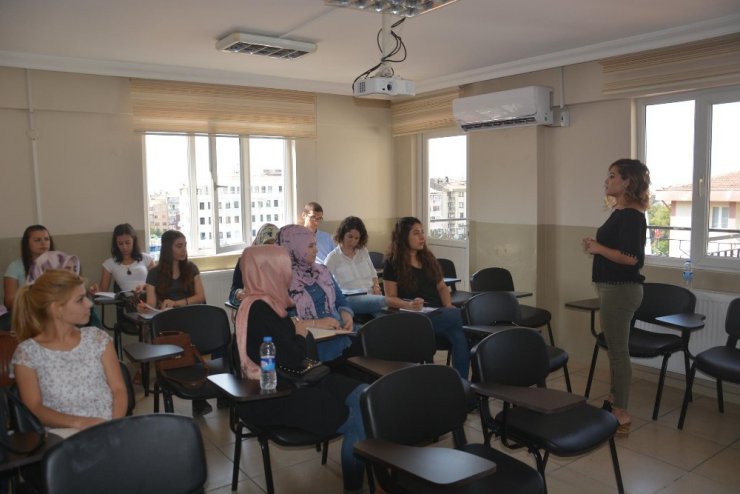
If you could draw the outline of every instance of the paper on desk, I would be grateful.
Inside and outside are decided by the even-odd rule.
[[[401,311],[414,312],[428,313],[433,313],[441,309],[437,307],[429,307],[425,306],[418,310],[403,308],[398,309]]]
[[[311,327],[306,328],[311,332],[315,340],[318,341],[335,337],[335,336],[352,333],[352,330],[334,330],[322,328]]]
[[[117,293],[113,292],[105,292],[99,291],[94,294],[95,297],[108,298],[112,298],[110,299],[116,298]]]

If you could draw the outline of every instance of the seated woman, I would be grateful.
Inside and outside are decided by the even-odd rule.
[[[315,262],[317,249],[316,245],[315,234],[305,227],[298,225],[289,225],[281,228],[278,233],[277,244],[286,248],[290,256],[293,274],[288,294],[295,304],[295,308],[289,312],[310,327],[352,332],[354,313],[349,307],[344,296],[326,267]],[[319,360],[328,361],[339,358],[352,342],[348,336],[340,336],[317,344]]]
[[[238,306],[246,294],[244,288],[241,268],[239,258],[235,266],[232,280],[232,284],[229,296],[229,301],[233,306]],[[259,229],[252,244],[253,246],[260,245],[266,245],[275,243],[278,230],[278,227],[270,223],[265,223]]]
[[[155,307],[162,310],[194,304],[205,303],[205,297],[204,290],[197,266],[188,260],[187,241],[183,233],[173,230],[168,230],[161,236],[161,248],[159,261],[155,268],[149,271],[146,280],[146,304],[142,303],[137,307],[139,311],[145,312],[149,310],[147,306]],[[192,413],[194,417],[209,414],[212,410],[211,405],[205,400],[192,400]]]
[[[165,309],[193,304],[205,303],[205,297],[204,290],[197,266],[188,260],[187,241],[183,233],[173,230],[168,230],[161,236],[161,245],[160,258],[156,267],[148,272],[146,279],[146,304],[159,309]],[[146,306],[140,305],[141,310],[146,311]]]
[[[243,372],[250,378],[259,379],[260,369],[256,362],[260,361],[259,348],[265,336],[270,336],[275,341],[277,365],[299,369],[307,355],[307,336],[309,321],[291,319],[285,309],[293,304],[288,294],[292,279],[291,260],[285,249],[270,245],[245,248],[241,261],[251,268],[243,273],[243,281],[247,294],[240,306],[235,325],[237,347]],[[345,490],[358,491],[362,488],[364,464],[353,455],[353,444],[365,437],[359,405],[359,396],[366,386],[339,374],[330,373],[319,382],[310,387],[295,389],[287,396],[238,406],[237,412],[256,425],[280,425],[296,427],[319,435],[344,434],[341,455],[343,481]]]
[[[105,260],[102,265],[101,279],[99,284],[92,284],[88,290],[93,295],[99,291],[109,291],[111,279],[123,292],[144,292],[148,272],[154,265],[153,259],[149,254],[141,252],[135,230],[129,223],[117,225],[113,231],[111,242],[111,257]]]
[[[413,217],[405,217],[398,220],[393,231],[390,252],[385,262],[383,275],[385,292],[389,306],[395,308],[420,311],[425,306],[441,308],[429,314],[436,335],[445,338],[452,344],[452,365],[464,379],[468,378],[470,358],[470,349],[462,328],[463,323],[460,309],[454,307],[451,302],[449,289],[445,284],[437,260],[427,247],[423,228],[420,221]]]
[[[46,228],[41,225],[31,225],[25,229],[21,241],[21,257],[15,260],[9,264],[4,275],[4,304],[9,311],[12,311],[17,291],[26,284],[26,280],[31,263],[40,255],[50,250],[55,250],[53,239]]]
[[[93,327],[77,327],[87,323],[92,304],[86,296],[83,279],[68,270],[47,270],[33,284],[22,287],[18,292],[17,303],[13,312],[13,326],[20,342],[12,358],[13,370],[22,400],[47,428],[64,428],[83,429],[110,419],[124,416],[128,400],[127,394],[120,368],[110,337],[100,329]]]
[[[338,244],[336,248],[330,252],[326,258],[325,263],[344,293],[351,290],[366,293],[347,296],[347,303],[355,314],[368,314],[378,317],[383,315],[383,311],[387,306],[385,298],[381,293],[376,270],[370,258],[369,253],[366,247],[368,239],[366,227],[360,218],[350,215],[341,222],[334,236],[334,241]]]

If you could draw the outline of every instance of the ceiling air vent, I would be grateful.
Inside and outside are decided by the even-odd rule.
[[[244,33],[234,32],[223,38],[217,42],[216,48],[221,51],[267,56],[272,58],[287,59],[295,59],[307,54],[315,51],[317,47],[315,43],[302,42],[291,40]]]

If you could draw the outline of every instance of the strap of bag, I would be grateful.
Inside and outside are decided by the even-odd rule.
[[[7,389],[0,389],[0,418],[2,422],[3,429],[0,435],[0,448],[8,452],[16,454],[30,454],[36,451],[45,443],[46,435],[45,429],[39,420],[22,402],[13,392]],[[38,435],[38,440],[28,448],[18,448],[13,446],[7,433],[10,414],[10,405],[11,401],[18,414],[17,420],[24,420],[34,429],[29,433],[34,433]]]

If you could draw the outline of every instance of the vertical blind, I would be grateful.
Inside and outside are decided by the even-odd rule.
[[[316,96],[312,93],[297,91],[184,82],[138,79],[130,79],[130,92],[135,131],[215,133],[310,138],[316,137]]]
[[[393,136],[406,135],[436,129],[454,126],[455,122],[452,110],[452,101],[459,96],[459,88],[449,90],[421,96],[407,101],[393,102],[391,106],[392,122],[392,132]]]
[[[608,95],[645,95],[662,92],[724,86],[740,83],[740,32],[729,35],[658,49],[634,53],[601,60],[603,75],[602,93]]]

